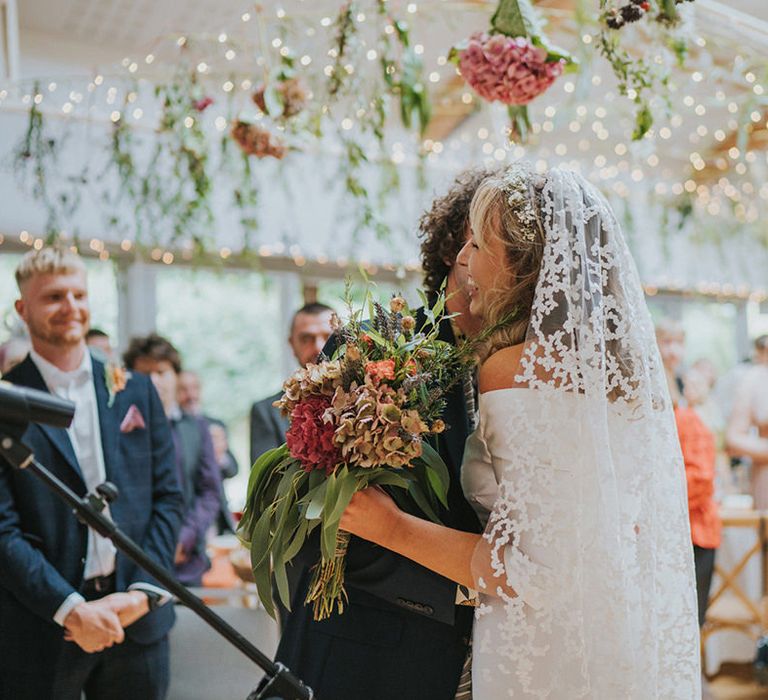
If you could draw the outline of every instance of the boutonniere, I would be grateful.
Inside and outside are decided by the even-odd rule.
[[[112,407],[114,403],[117,393],[121,392],[126,386],[129,375],[125,368],[115,363],[110,362],[105,365],[105,379],[109,397],[108,402],[108,407]]]

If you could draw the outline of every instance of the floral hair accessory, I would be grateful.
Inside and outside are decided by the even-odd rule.
[[[509,168],[502,177],[503,189],[507,196],[507,203],[515,215],[520,225],[523,240],[529,243],[535,243],[537,231],[541,233],[541,224],[539,214],[539,208],[541,193],[546,183],[546,177],[533,171],[526,163],[516,163]]]

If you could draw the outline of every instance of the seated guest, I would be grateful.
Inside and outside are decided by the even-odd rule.
[[[334,309],[322,303],[310,303],[299,309],[293,316],[288,342],[299,365],[303,367],[316,360],[332,333],[331,320]],[[250,416],[250,427],[251,463],[255,462],[261,454],[285,442],[285,433],[288,427],[288,422],[272,404],[281,397],[282,391],[253,404]]]
[[[222,485],[220,495],[221,507],[217,522],[217,529],[218,533],[229,532],[234,532],[236,526],[227,499],[222,480],[236,476],[239,470],[237,461],[230,449],[228,432],[224,422],[207,414],[203,415],[201,400],[202,390],[199,376],[194,372],[186,370],[179,374],[177,393],[179,405],[184,412],[194,416],[202,415],[208,421],[213,444],[215,459],[221,471]]]
[[[206,533],[219,514],[221,480],[219,467],[216,461],[208,422],[202,417],[182,412],[177,399],[178,376],[181,372],[181,360],[178,351],[168,340],[154,333],[145,337],[133,338],[124,356],[125,363],[129,369],[149,375],[155,385],[170,423],[174,443],[177,472],[184,499],[184,513],[174,559],[177,578],[187,586],[199,586],[204,572],[211,567],[206,553]]]
[[[108,362],[112,360],[114,355],[109,336],[106,332],[97,328],[91,328],[86,335],[86,342],[91,352],[98,356],[104,362]]]

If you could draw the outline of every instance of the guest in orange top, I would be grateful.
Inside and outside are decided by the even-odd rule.
[[[685,335],[681,326],[673,322],[665,322],[658,325],[656,331],[658,344],[667,375],[685,467],[688,492],[689,513],[694,554],[697,586],[699,624],[703,626],[714,568],[715,553],[721,539],[721,522],[714,497],[716,468],[716,443],[714,434],[706,425],[693,407],[698,403],[700,394],[706,391],[706,380],[698,371],[690,370],[682,379],[678,373],[684,354]]]

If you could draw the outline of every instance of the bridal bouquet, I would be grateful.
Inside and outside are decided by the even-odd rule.
[[[315,568],[306,604],[313,603],[315,620],[327,619],[336,608],[342,614],[346,597],[344,586],[345,557],[350,535],[339,530],[339,520],[355,492],[374,485],[387,487],[395,501],[405,509],[416,507],[427,517],[438,522],[439,506],[447,507],[448,469],[426,438],[440,434],[446,427],[440,418],[448,389],[461,378],[472,363],[474,344],[457,347],[438,339],[439,323],[444,318],[445,299],[441,296],[431,309],[424,298],[423,321],[419,322],[401,297],[392,297],[388,309],[366,297],[369,321],[361,322],[362,311],[354,312],[347,293],[351,319],[344,328],[336,321],[336,337],[340,343],[333,357],[299,370],[285,381],[283,397],[274,404],[291,420],[285,444],[262,455],[252,468],[239,536],[250,547],[253,570],[259,596],[266,609],[273,615],[272,582],[285,606],[290,607],[285,565],[297,554],[313,529],[320,528],[321,560]]]

